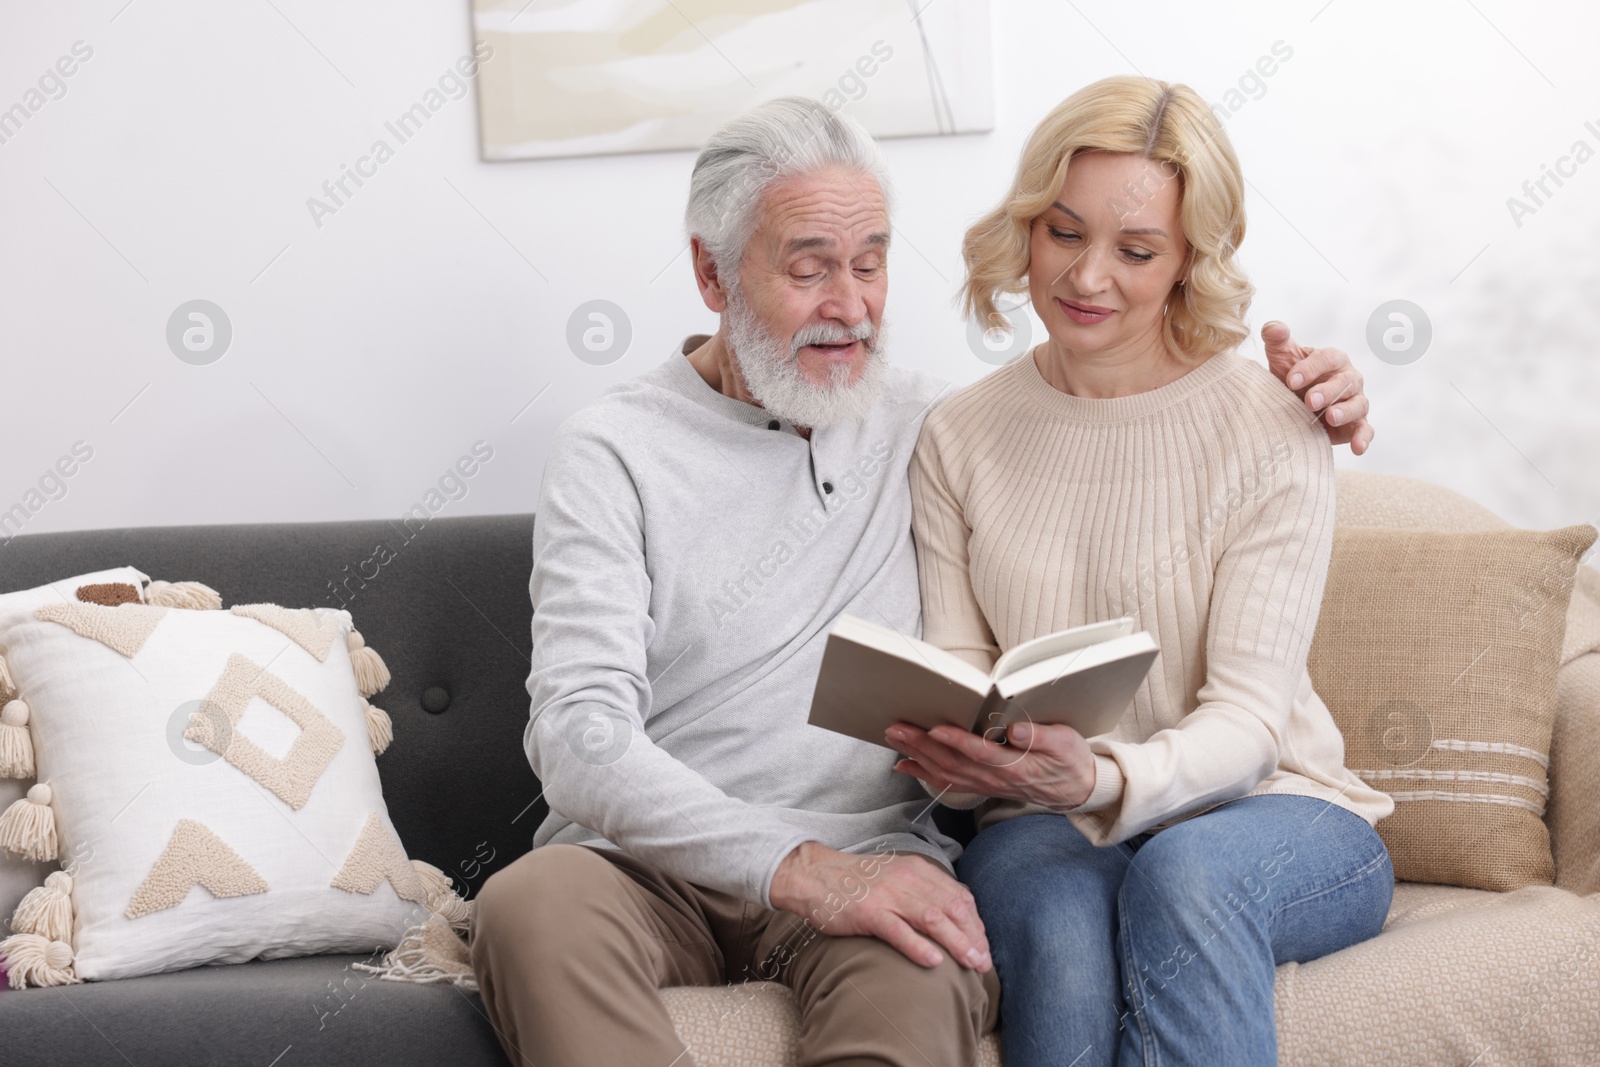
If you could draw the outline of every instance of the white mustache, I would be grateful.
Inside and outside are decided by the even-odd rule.
[[[801,328],[792,338],[792,353],[797,354],[800,348],[817,344],[842,343],[849,341],[867,341],[869,348],[873,347],[872,342],[876,339],[877,329],[870,319],[864,318],[853,327],[845,327],[836,323],[816,323]]]

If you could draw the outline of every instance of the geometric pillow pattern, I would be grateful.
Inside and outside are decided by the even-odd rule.
[[[330,884],[350,893],[371,894],[383,880],[388,880],[398,896],[417,903],[425,902],[426,892],[417,871],[408,860],[401,844],[379,819],[376,812],[368,814],[361,833],[349,856]]]
[[[166,609],[136,604],[124,604],[114,607],[83,603],[50,604],[35,610],[35,616],[41,620],[61,623],[81,636],[101,642],[130,660],[137,654],[166,613]]]
[[[34,889],[16,915],[70,914],[65,941],[59,923],[35,929],[18,920],[0,948],[13,984],[50,984],[124,977],[203,964],[393,946],[407,927],[437,908],[464,909],[443,873],[408,858],[387,816],[373,755],[393,736],[388,718],[365,699],[387,681],[387,671],[341,609],[296,610],[257,604],[224,611],[214,593],[191,583],[109,583],[59,582],[46,596],[0,595],[0,690],[0,707],[27,702],[25,714],[12,707],[0,727],[0,742],[14,741],[18,721],[32,737],[28,771],[39,783],[0,816],[0,849],[61,858],[71,877]],[[9,774],[25,761],[8,757]]]
[[[131,919],[180,904],[194,886],[200,886],[219,898],[267,892],[268,886],[262,876],[213,832],[199,822],[185,818],[179,820],[170,842],[128,904],[124,914]]]
[[[229,657],[225,670],[202,703],[202,709],[193,713],[183,736],[215,752],[298,811],[305,805],[315,784],[345,739],[342,733],[301,695],[265,668],[236,653]],[[252,698],[261,698],[288,717],[300,730],[284,758],[275,758],[236,728]]]
[[[334,640],[341,632],[339,617],[332,612],[318,612],[307,609],[288,609],[272,604],[234,605],[230,610],[232,614],[254,619],[279,631],[291,639],[319,662],[325,661]]]

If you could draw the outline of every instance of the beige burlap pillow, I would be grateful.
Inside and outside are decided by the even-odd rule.
[[[1576,526],[1546,533],[1514,530],[1453,533],[1346,526],[1337,529],[1327,586],[1308,665],[1314,684],[1345,735],[1347,767],[1396,798],[1395,813],[1377,825],[1392,857],[1397,879],[1497,890],[1552,883],[1554,868],[1544,816],[1558,667],[1577,560],[1596,538],[1594,527]]]

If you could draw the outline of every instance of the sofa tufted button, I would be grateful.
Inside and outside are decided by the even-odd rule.
[[[451,698],[450,693],[445,688],[438,686],[433,686],[424,690],[421,696],[421,704],[424,710],[432,714],[439,714],[444,712],[449,706]]]

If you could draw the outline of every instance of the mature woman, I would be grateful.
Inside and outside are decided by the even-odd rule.
[[[1242,174],[1226,135],[1190,88],[1122,76],[1095,83],[1066,100],[1032,133],[1008,197],[967,232],[965,305],[986,324],[999,324],[998,298],[1027,292],[1049,340],[951,398],[927,418],[911,468],[926,639],[985,668],[1008,647],[1065,627],[1132,614],[1161,646],[1151,673],[1115,731],[1086,741],[1069,727],[1018,723],[1001,744],[949,727],[891,729],[900,769],[924,780],[931,792],[983,801],[978,835],[958,867],[979,903],[1004,989],[1002,1033],[1007,1067],[1103,1063],[1274,1064],[1273,966],[1315,958],[1377,934],[1390,906],[1394,873],[1374,825],[1393,803],[1343,766],[1343,739],[1309,680],[1305,664],[1330,557],[1335,487],[1328,439],[1312,415],[1262,367],[1238,353],[1252,289],[1234,258],[1245,233]]]

